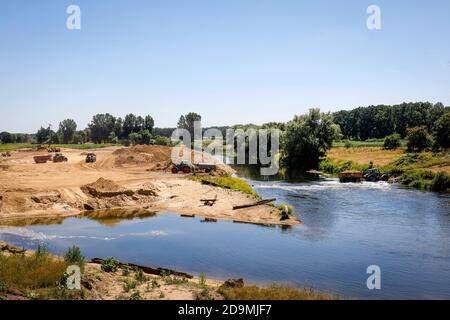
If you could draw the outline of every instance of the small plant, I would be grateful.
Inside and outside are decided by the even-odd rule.
[[[139,291],[134,292],[130,297],[129,300],[142,300],[142,296],[141,298]]]
[[[122,276],[129,276],[130,272],[129,268],[128,266],[124,266],[124,268],[122,270]]]
[[[137,283],[138,282],[134,281],[125,280],[125,282],[123,286],[123,288],[124,292],[128,292],[132,289],[135,289],[137,285]]]
[[[164,278],[164,280],[165,284],[170,285],[177,285],[187,283],[188,281],[187,279],[183,277],[172,276],[168,276]]]
[[[146,281],[146,278],[142,270],[143,269],[137,268],[135,274],[135,279],[140,282]]]
[[[111,273],[109,272],[112,272],[113,273],[117,271],[118,267],[119,264],[117,260],[116,260],[112,257],[108,258],[107,258],[102,261],[101,269],[105,272]]]
[[[159,288],[160,286],[160,285],[156,279],[154,279],[151,281],[151,285],[152,289]]]
[[[159,297],[161,299],[165,298],[165,294],[161,291]]]
[[[206,277],[205,273],[201,272],[199,276],[199,286],[203,288],[207,287],[206,286]]]
[[[84,269],[85,263],[85,258],[81,253],[81,251],[79,247],[73,246],[71,249],[70,247],[66,253],[65,252],[64,258],[65,262],[69,264],[70,265],[78,265],[83,273]]]
[[[349,149],[350,148],[352,147],[352,142],[351,144],[350,140],[345,140],[344,143],[345,148]]]
[[[5,293],[7,291],[7,287],[5,282],[1,279],[0,280],[0,294],[3,293]]]
[[[287,211],[288,216],[289,215],[293,215],[294,209],[295,208],[291,205],[283,204],[279,205],[277,207],[280,211],[281,214],[281,211]]]

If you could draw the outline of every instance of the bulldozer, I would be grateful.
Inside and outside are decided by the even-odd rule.
[[[66,157],[61,153],[56,153],[53,157],[53,162],[56,163],[62,162],[66,162],[68,161],[67,157]]]

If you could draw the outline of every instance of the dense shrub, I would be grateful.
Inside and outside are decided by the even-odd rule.
[[[386,137],[385,138],[383,148],[389,150],[396,149],[400,147],[400,140],[401,138],[399,134],[393,134]]]
[[[436,123],[435,125],[434,138],[437,143],[438,144],[443,148],[450,148],[450,112],[448,112],[442,116]]]
[[[431,184],[431,187],[433,191],[445,191],[450,188],[450,176],[447,174],[443,172],[438,172],[434,177]]]
[[[415,151],[419,152],[431,147],[432,143],[432,140],[428,133],[426,129],[427,128],[423,126],[421,127],[417,127],[411,128],[407,130],[407,147],[408,151],[415,152]]]

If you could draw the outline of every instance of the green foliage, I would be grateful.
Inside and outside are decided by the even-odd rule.
[[[373,163],[369,162],[370,163],[362,165],[351,161],[332,161],[329,159],[324,159],[320,164],[320,170],[326,173],[333,175],[337,175],[342,172],[348,170],[365,171],[373,167]]]
[[[282,138],[282,147],[283,153],[282,162],[283,166],[290,169],[305,170],[318,167],[320,158],[324,156],[327,150],[331,148],[333,140],[339,136],[339,128],[333,123],[330,114],[321,113],[319,109],[311,109],[307,115],[299,116],[295,116],[293,120],[286,125],[286,130]]]
[[[406,172],[401,176],[401,180],[402,184],[408,185],[410,187],[418,189],[427,190],[431,190],[432,182],[434,175],[431,171],[423,170],[414,170]]]
[[[130,296],[129,300],[142,300],[142,296],[141,298],[140,293],[141,292],[137,291],[135,292]]]
[[[137,282],[133,280],[125,279],[123,286],[124,293],[125,292],[129,292],[131,290],[136,288],[137,284]]]
[[[205,288],[207,286],[206,283],[206,277],[205,273],[201,272],[203,273],[200,273],[199,278],[199,286],[203,288]]]
[[[69,250],[65,253],[64,258],[65,262],[70,265],[78,265],[83,273],[84,270],[85,264],[86,263],[85,258],[82,254],[80,248],[75,246],[72,246],[74,247],[67,249]]]
[[[396,149],[400,147],[401,136],[400,135],[395,133],[395,134],[390,135],[385,137],[384,141],[383,148],[387,150],[391,150]]]
[[[434,136],[434,140],[443,148],[450,148],[450,112],[448,112],[442,116],[436,123],[435,125]]]
[[[144,274],[142,270],[143,269],[137,268],[135,271],[135,278],[138,282],[142,282],[147,280],[147,279]]]
[[[65,144],[72,143],[77,127],[77,125],[75,121],[71,119],[67,119],[60,122],[59,127],[58,134],[60,135],[61,139],[61,143]]]
[[[90,131],[90,137],[93,142],[98,143],[102,143],[107,142],[111,132],[115,132],[117,119],[109,113],[104,114],[98,114],[94,115],[92,120],[88,127]]]
[[[119,264],[117,260],[116,260],[112,257],[102,260],[101,269],[106,272],[113,272],[113,273],[117,271]]]
[[[55,288],[60,282],[63,277],[67,267],[67,263],[50,255],[41,247],[31,255],[6,255],[0,254],[0,278],[2,282],[2,286],[7,288],[11,287],[21,290],[32,290],[46,288]]]
[[[172,142],[170,138],[164,136],[156,135],[158,136],[154,136],[153,141],[155,145],[161,145],[168,146],[172,146]]]
[[[239,191],[248,194],[257,198],[259,197],[258,195],[246,181],[239,178],[224,176],[216,177],[218,176],[191,176],[190,179],[218,187]]]
[[[438,192],[445,191],[450,188],[450,176],[447,174],[443,172],[438,172],[434,177],[431,183],[431,189]]]
[[[0,143],[5,144],[9,143],[13,143],[15,139],[14,140],[14,136],[11,133],[7,132],[1,132],[0,135]]]
[[[407,129],[407,147],[408,151],[410,151],[415,152],[415,151],[419,152],[431,147],[432,143],[431,137],[429,135],[427,131],[425,126],[420,126],[422,127],[416,127]]]
[[[287,214],[289,215],[293,215],[294,211],[294,207],[291,205],[285,204],[281,204],[276,207],[281,211],[285,210],[287,207]]]
[[[198,113],[192,112],[188,113],[188,114],[180,116],[178,123],[178,128],[180,128],[188,130],[191,136],[191,141],[194,141],[194,123],[197,121],[201,121],[201,117]]]
[[[401,137],[405,137],[407,128],[421,126],[425,126],[428,131],[431,131],[437,120],[444,114],[445,110],[444,106],[440,103],[433,104],[428,102],[419,102],[415,103],[404,103],[397,105],[383,105],[364,107],[360,107],[349,111],[345,110],[333,113],[333,121],[340,126],[343,137],[361,140],[376,138],[380,139],[385,137],[394,133],[399,133]]]

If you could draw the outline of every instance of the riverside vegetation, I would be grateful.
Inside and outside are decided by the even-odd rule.
[[[207,279],[205,274],[201,273],[198,278],[190,279],[164,272],[159,275],[152,275],[146,274],[138,268],[119,267],[119,262],[113,258],[104,259],[99,269],[95,264],[86,262],[79,248],[75,246],[69,249],[63,257],[52,256],[44,247],[40,246],[35,252],[27,252],[16,254],[0,252],[0,299],[80,300],[99,299],[119,299],[133,300],[174,298],[169,295],[176,293],[181,294],[180,298],[186,299],[209,300],[215,299],[238,300],[242,299],[251,300],[324,300],[339,299],[334,295],[317,292],[311,289],[302,289],[273,284],[267,287],[261,287],[253,285],[245,285],[242,280],[234,280],[223,282]],[[82,286],[80,290],[68,290],[66,284],[68,275],[66,271],[67,267],[74,264],[80,265],[82,273]]]

